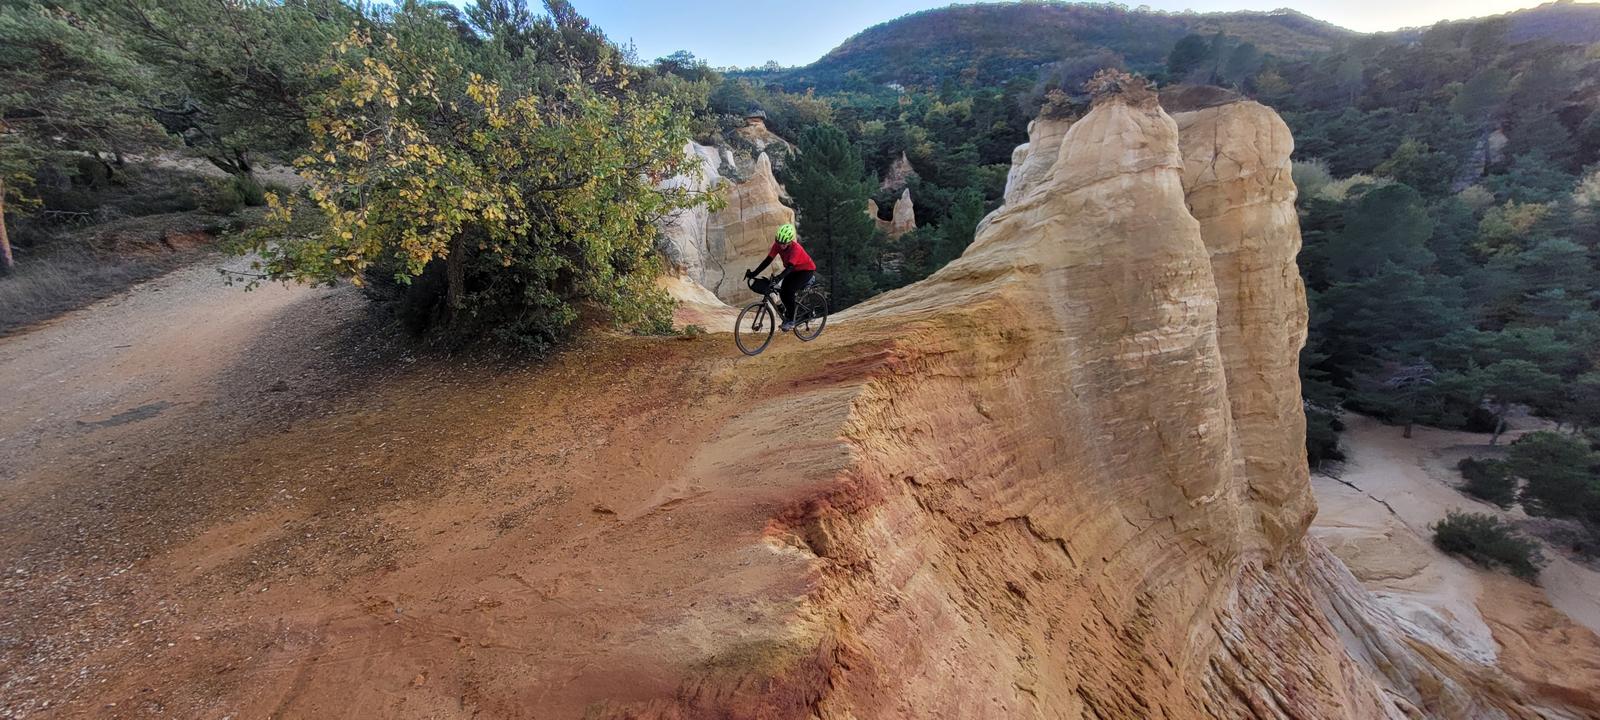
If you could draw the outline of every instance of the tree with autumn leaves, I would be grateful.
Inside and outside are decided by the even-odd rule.
[[[661,263],[653,248],[657,220],[708,198],[657,186],[660,179],[688,170],[682,149],[689,136],[687,116],[677,110],[674,98],[642,88],[619,52],[561,1],[551,1],[545,17],[509,16],[487,26],[487,41],[466,42],[448,17],[427,6],[405,6],[372,29],[359,28],[337,43],[324,69],[333,87],[311,107],[309,151],[295,163],[309,184],[304,196],[270,198],[275,221],[251,236],[247,249],[260,254],[257,270],[266,278],[329,282],[347,279],[404,297],[427,326],[461,336],[488,335],[536,348],[546,347],[569,333],[583,316],[591,314],[646,331],[669,328],[671,302],[654,285]]]

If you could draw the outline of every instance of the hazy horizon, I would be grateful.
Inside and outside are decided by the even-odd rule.
[[[951,5],[943,0],[880,0],[869,5],[852,0],[813,0],[803,3],[762,0],[702,0],[691,5],[658,3],[642,4],[634,0],[572,0],[574,6],[618,43],[635,45],[640,60],[649,60],[686,49],[714,66],[755,66],[772,60],[787,66],[808,64],[865,28],[914,12]],[[1372,0],[1156,0],[1132,7],[1171,12],[1267,11],[1286,8],[1359,32],[1379,32],[1430,25],[1436,22],[1491,15],[1543,5],[1549,0],[1420,0],[1404,4]]]

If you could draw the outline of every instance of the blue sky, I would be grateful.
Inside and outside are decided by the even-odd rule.
[[[640,58],[646,61],[685,48],[715,66],[751,66],[774,60],[787,66],[809,63],[860,30],[910,12],[951,4],[947,0],[741,0],[572,0],[574,6],[619,43],[634,42]],[[1288,6],[1315,17],[1356,30],[1377,31],[1424,25],[1440,20],[1488,15],[1540,4],[1541,0],[1152,0],[1146,0],[1151,9],[1171,11],[1269,10]],[[1139,6],[1138,0],[1126,0],[1129,6]]]

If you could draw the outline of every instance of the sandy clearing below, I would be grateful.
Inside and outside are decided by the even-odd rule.
[[[1487,435],[1417,427],[1409,440],[1399,429],[1353,414],[1347,415],[1344,441],[1350,459],[1339,478],[1312,476],[1320,510],[1311,531],[1334,551],[1383,604],[1423,635],[1482,661],[1499,663],[1507,672],[1554,695],[1594,707],[1600,663],[1600,574],[1546,547],[1547,565],[1537,587],[1467,564],[1434,548],[1428,527],[1454,509],[1495,514],[1513,520],[1524,517],[1519,510],[1505,511],[1459,492],[1454,462],[1469,454],[1492,454]],[[1502,442],[1516,438],[1512,431]]]

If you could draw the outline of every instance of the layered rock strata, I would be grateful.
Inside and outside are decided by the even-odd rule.
[[[716,211],[701,207],[684,211],[663,221],[659,247],[676,274],[688,281],[704,287],[724,302],[737,302],[749,299],[749,292],[742,282],[742,272],[764,259],[777,227],[795,220],[794,211],[782,203],[782,189],[775,177],[771,160],[764,152],[757,157],[748,177],[740,181],[719,175],[719,154],[714,148],[690,143],[684,150],[700,171],[669,179],[667,186],[686,188],[694,192],[716,193],[723,205]]]
[[[857,442],[883,460],[864,476],[883,478],[887,536],[918,537],[920,563],[875,571],[869,597],[895,597],[903,611],[881,613],[874,630],[856,630],[887,667],[959,665],[963,699],[935,710],[958,715],[984,698],[1000,699],[982,716],[1139,717],[1385,717],[1395,712],[1381,690],[1346,653],[1311,591],[1287,575],[1300,558],[1300,537],[1266,532],[1256,518],[1270,509],[1250,492],[1234,417],[1236,404],[1254,411],[1254,398],[1233,398],[1218,323],[1236,297],[1219,298],[1212,253],[1188,206],[1178,126],[1146,92],[1110,97],[1052,141],[1051,124],[1039,124],[1008,203],[989,218],[965,255],[924,282],[876,301],[856,316],[861,322],[911,320],[929,329],[907,344],[906,381],[892,381]],[[941,638],[913,658],[891,640],[913,634]],[[909,681],[862,695],[913,701]],[[883,540],[863,536],[863,549]]]
[[[1030,122],[1028,130],[1030,141],[1020,146],[1013,152],[1012,163],[1004,193],[1004,199],[1007,204],[1013,203],[1046,178],[1057,159],[1062,139],[1072,123],[1071,119],[1042,117]]]
[[[1315,512],[1308,474],[1304,437],[1305,425],[1298,370],[1298,354],[1305,341],[1307,310],[1303,285],[1295,260],[1301,245],[1290,164],[1293,140],[1285,123],[1271,110],[1255,102],[1221,100],[1220,104],[1187,109],[1167,102],[1179,129],[1186,204],[1198,223],[1210,258],[1219,297],[1217,332],[1229,386],[1231,416],[1236,440],[1235,461],[1241,463],[1245,486],[1268,548],[1284,548],[1303,535]]]
[[[807,484],[768,524],[762,536],[778,556],[806,558],[812,570],[802,604],[782,621],[774,669],[700,675],[675,700],[611,708],[615,717],[1061,717],[1454,718],[1537,717],[1543,701],[1469,658],[1429,645],[1383,608],[1305,530],[1314,511],[1304,467],[1295,360],[1304,337],[1305,304],[1294,260],[1299,241],[1287,164],[1292,142],[1277,115],[1257,104],[1227,99],[1169,116],[1150,92],[1135,86],[1102,99],[1081,121],[1035,123],[1001,208],[985,220],[967,253],[923,282],[880,297],[842,316],[843,345],[815,355],[816,375],[773,403],[821,408],[849,402],[839,433],[845,451],[826,482]]]

